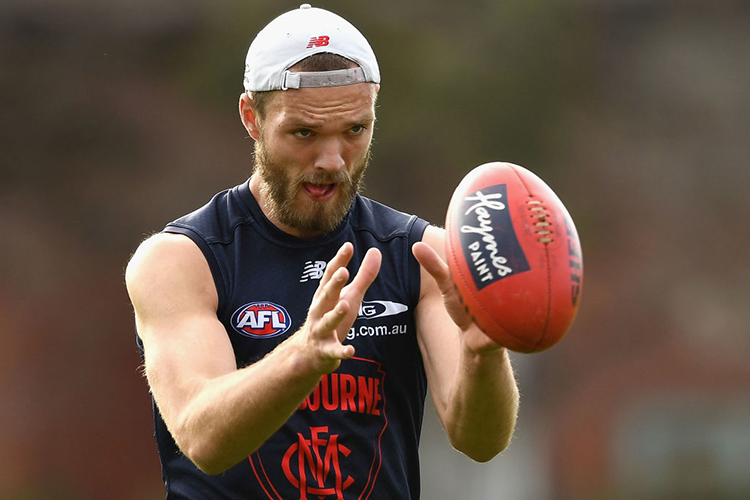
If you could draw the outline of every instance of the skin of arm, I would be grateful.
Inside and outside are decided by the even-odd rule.
[[[218,297],[208,264],[197,246],[184,235],[158,234],[145,241],[135,253],[126,270],[126,284],[135,312],[137,329],[144,345],[145,373],[156,403],[169,430],[181,450],[204,472],[217,475],[250,455],[281,427],[319,382],[322,375],[334,371],[342,361],[354,355],[354,347],[341,344],[352,325],[365,292],[377,275],[381,260],[380,252],[372,249],[367,253],[357,274],[349,285],[346,265],[354,252],[351,243],[344,244],[329,264],[314,296],[304,326],[261,360],[242,369],[237,369],[233,351],[224,327],[217,317]]]
[[[449,268],[445,262],[445,230],[430,226],[426,229],[422,242],[415,243],[412,251],[422,267],[422,280],[420,301],[416,311],[418,339],[433,400],[439,417],[453,447],[479,462],[489,461],[508,446],[514,430],[519,404],[519,395],[507,350],[493,342],[474,324],[461,306],[451,280]]]

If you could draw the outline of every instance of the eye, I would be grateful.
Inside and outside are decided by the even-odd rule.
[[[307,129],[300,129],[293,132],[293,135],[299,138],[305,138],[310,137],[312,133],[311,130]]]
[[[355,135],[359,135],[363,133],[366,129],[366,127],[362,125],[354,125],[350,130],[351,133]]]

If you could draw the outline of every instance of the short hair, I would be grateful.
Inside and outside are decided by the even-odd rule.
[[[358,66],[356,63],[344,57],[331,53],[318,53],[301,60],[290,68],[290,70],[301,72],[311,72],[330,71],[354,68]],[[271,91],[262,91],[250,92],[250,96],[253,101],[256,113],[259,118],[264,119],[269,102],[275,93],[284,91],[273,90]]]

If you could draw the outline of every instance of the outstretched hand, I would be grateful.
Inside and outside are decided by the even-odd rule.
[[[429,245],[423,242],[416,242],[412,248],[412,252],[419,263],[434,279],[442,296],[445,307],[452,320],[463,333],[466,344],[469,349],[477,353],[481,353],[495,351],[501,347],[486,335],[482,331],[473,321],[462,305],[452,280],[449,267],[440,255]]]
[[[367,252],[356,275],[348,286],[349,273],[346,267],[353,254],[353,245],[347,242],[342,246],[334,257],[328,264],[310,305],[306,322],[300,333],[316,355],[320,364],[319,368],[320,372],[328,373],[338,368],[341,360],[351,358],[354,354],[354,346],[342,344],[355,320],[365,293],[377,276],[380,268],[382,257],[379,250],[372,248]]]

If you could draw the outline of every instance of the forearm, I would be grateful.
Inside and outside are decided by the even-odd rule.
[[[264,358],[252,365],[200,383],[183,406],[167,422],[175,440],[185,454],[203,471],[212,474],[220,473],[244,459],[256,450],[275,432],[283,425],[319,382],[322,372],[319,367],[312,366],[301,345],[293,336]]]
[[[501,349],[481,354],[474,353],[462,343],[458,363],[445,410],[444,424],[450,440],[454,447],[477,461],[488,461],[508,446],[515,426],[519,402],[519,395],[507,350]]]
[[[136,324],[143,343],[146,375],[161,416],[180,449],[201,469],[209,473],[219,473],[249,456],[284,424],[320,381],[321,376],[337,369],[341,361],[354,355],[354,346],[341,344],[356,318],[365,292],[378,275],[382,255],[375,249],[369,249],[352,281],[346,267],[354,252],[352,243],[345,243],[328,264],[314,295],[303,326],[263,359],[243,369],[237,370],[234,351],[223,325],[216,315],[218,299],[210,272],[200,251],[187,239],[161,238],[139,250],[141,256],[131,260],[126,278],[136,314]],[[169,272],[164,272],[164,262],[173,264]]]

